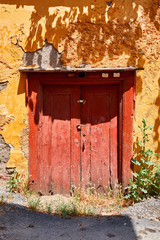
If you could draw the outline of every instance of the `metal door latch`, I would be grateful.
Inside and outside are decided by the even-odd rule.
[[[85,104],[86,102],[86,100],[80,99],[76,101],[78,102],[77,103]]]

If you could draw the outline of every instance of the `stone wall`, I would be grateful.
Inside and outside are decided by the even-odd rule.
[[[7,144],[5,142],[2,136],[0,134],[0,179],[1,177],[3,178],[7,177],[6,167],[6,163],[8,162],[10,155],[10,146]]]

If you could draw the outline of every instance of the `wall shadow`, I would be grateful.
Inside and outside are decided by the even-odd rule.
[[[160,132],[160,90],[159,90],[159,94],[156,99],[155,104],[158,108],[158,115],[155,121],[154,128],[153,127],[154,134],[153,140],[154,138],[154,140],[157,144],[157,146],[155,150],[156,153],[160,153],[160,142],[159,138]],[[160,77],[158,80],[159,89],[160,89]]]
[[[76,72],[73,77],[69,77],[70,73],[29,73],[28,89],[28,93],[27,100],[30,111],[34,117],[34,124],[39,125],[40,116],[44,117],[48,116],[52,122],[55,120],[70,120],[74,118],[79,119],[81,118],[81,110],[85,108],[87,112],[90,106],[88,104],[92,105],[91,100],[93,97],[98,103],[98,100],[101,101],[98,108],[94,106],[100,119],[95,119],[95,121],[91,122],[91,116],[84,119],[86,125],[88,122],[92,125],[100,124],[109,121],[119,114],[118,111],[119,101],[122,101],[118,98],[113,98],[115,91],[118,95],[119,88],[119,84],[109,84],[108,86],[103,84],[97,91],[97,85],[94,85],[94,80],[98,79],[99,81],[104,80],[98,72],[96,75],[93,73],[86,73],[84,79],[80,78]],[[85,82],[89,81],[91,79],[93,80],[93,84],[88,84],[93,86],[89,93],[92,95],[81,96],[81,86],[85,86]],[[111,106],[108,111],[110,111],[109,116],[107,112],[102,114],[105,118],[100,117],[100,109],[107,109],[107,106]],[[87,102],[84,105],[76,102],[81,97],[85,99],[88,98]],[[55,79],[61,83],[57,86],[56,86],[53,80]],[[74,82],[78,81],[80,83],[67,85],[70,81]],[[127,86],[125,90],[126,92],[130,90],[130,86]],[[123,72],[123,77],[129,76],[124,73]],[[101,96],[105,96],[102,102]],[[74,111],[70,112],[73,107]],[[66,82],[62,84],[61,81]],[[91,112],[88,112],[90,116]]]
[[[138,8],[143,8],[144,15],[148,16],[150,20],[154,25],[157,30],[160,30],[160,25],[156,18],[156,15],[159,8],[159,0],[145,1],[136,0],[132,1],[117,0],[109,1],[83,0],[79,1],[61,0],[47,0],[41,5],[38,0],[24,0],[23,3],[19,0],[0,0],[0,4],[6,4],[13,5],[18,9],[24,8],[27,6],[35,7],[31,14],[29,32],[25,45],[25,51],[29,52],[33,52],[45,45],[45,39],[48,43],[52,43],[55,49],[63,49],[62,55],[60,59],[63,65],[78,64],[77,66],[89,64],[95,65],[98,63],[105,66],[105,61],[102,60],[106,58],[110,60],[110,62],[117,65],[122,63],[118,62],[119,57],[125,55],[129,56],[126,64],[129,66],[144,66],[145,62],[141,61],[143,49],[135,43],[142,38],[142,33],[143,17],[136,23],[138,17]],[[142,91],[142,80],[139,76],[136,95]],[[34,61],[34,57],[32,55],[29,61],[29,65],[32,65]],[[54,54],[50,54],[49,62],[51,63]],[[38,62],[40,65],[41,59],[40,54],[38,57]],[[20,46],[22,44],[17,38],[17,42]],[[20,80],[19,92],[22,86]]]
[[[25,73],[20,73],[19,83],[18,87],[17,92],[18,95],[22,94],[26,92],[26,80],[27,74]]]
[[[143,148],[139,146],[138,142],[142,140],[141,138],[140,140],[138,136],[136,139],[136,142],[135,140],[133,144],[134,154],[134,159],[139,160],[137,161],[141,161],[142,157],[142,153],[140,152],[142,149]],[[136,165],[131,162],[131,169],[134,171],[138,171],[142,168],[140,166]]]
[[[71,56],[68,56],[68,51],[70,51],[72,55],[76,54],[75,59],[82,63],[91,64],[89,63],[95,64],[102,61],[107,53],[110,60],[118,58],[120,55],[126,54],[130,56],[126,65],[136,65],[136,60],[140,58],[139,53],[143,50],[135,44],[137,40],[142,38],[142,24],[136,24],[138,17],[138,11],[139,7],[143,8],[144,14],[149,16],[151,22],[153,22],[155,27],[159,30],[160,25],[156,19],[156,14],[159,7],[159,0],[149,1],[141,1],[137,0],[124,2],[123,0],[103,1],[90,0],[74,1],[67,0],[65,1],[57,0],[53,1],[47,0],[41,5],[38,0],[33,1],[29,0],[24,0],[23,3],[19,0],[0,0],[0,4],[7,4],[14,5],[18,8],[22,8],[25,6],[34,6],[34,10],[31,14],[29,35],[28,35],[25,47],[26,51],[35,51],[40,46],[42,47],[46,38],[48,42],[52,43],[57,50],[60,42],[64,47],[64,51],[62,59],[66,65],[69,64]],[[44,17],[45,19],[45,31],[41,21]],[[76,44],[72,54],[71,45]],[[62,11],[62,6],[65,9]],[[51,11],[53,7],[55,10]]]
[[[128,239],[128,235],[131,240],[136,240],[140,239],[136,235],[132,221],[128,215],[122,215],[118,216],[116,215],[100,217],[73,217],[69,219],[64,219],[59,217],[59,216],[42,213],[34,212],[26,208],[16,204],[8,204],[1,206],[1,211],[4,214],[0,214],[1,229],[0,234],[1,239],[23,239],[28,240],[36,238],[40,240],[45,239],[67,239],[90,239],[94,240],[101,239],[108,239],[112,238],[121,239]]]

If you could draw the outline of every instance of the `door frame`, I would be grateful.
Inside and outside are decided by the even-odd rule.
[[[69,71],[65,72],[26,72],[26,103],[28,107],[29,111],[29,174],[31,170],[36,179],[36,171],[37,173],[35,157],[37,153],[37,148],[38,144],[37,140],[37,136],[39,116],[41,113],[40,105],[38,103],[42,98],[42,91],[43,85],[66,85],[64,86],[73,85],[113,85],[115,84],[119,86],[119,109],[118,132],[118,157],[119,155],[118,164],[118,179],[124,189],[128,185],[130,177],[132,177],[131,172],[131,161],[133,153],[133,117],[135,105],[135,89],[136,73],[135,69],[131,71],[121,71],[113,70],[109,71],[85,72],[86,71],[78,72],[73,72]],[[30,182],[33,183],[32,176],[30,176]]]

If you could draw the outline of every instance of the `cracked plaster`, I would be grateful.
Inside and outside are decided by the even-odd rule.
[[[34,52],[25,52],[23,58],[23,65],[24,67],[28,66],[32,66],[39,67],[43,69],[53,68],[56,67],[60,67],[61,65],[61,55],[54,47],[54,46],[46,41],[43,47]]]
[[[10,155],[10,146],[6,143],[5,142],[4,137],[3,139],[2,135],[0,135],[0,179],[3,175],[3,177],[7,175],[6,167],[6,163],[8,162]]]

